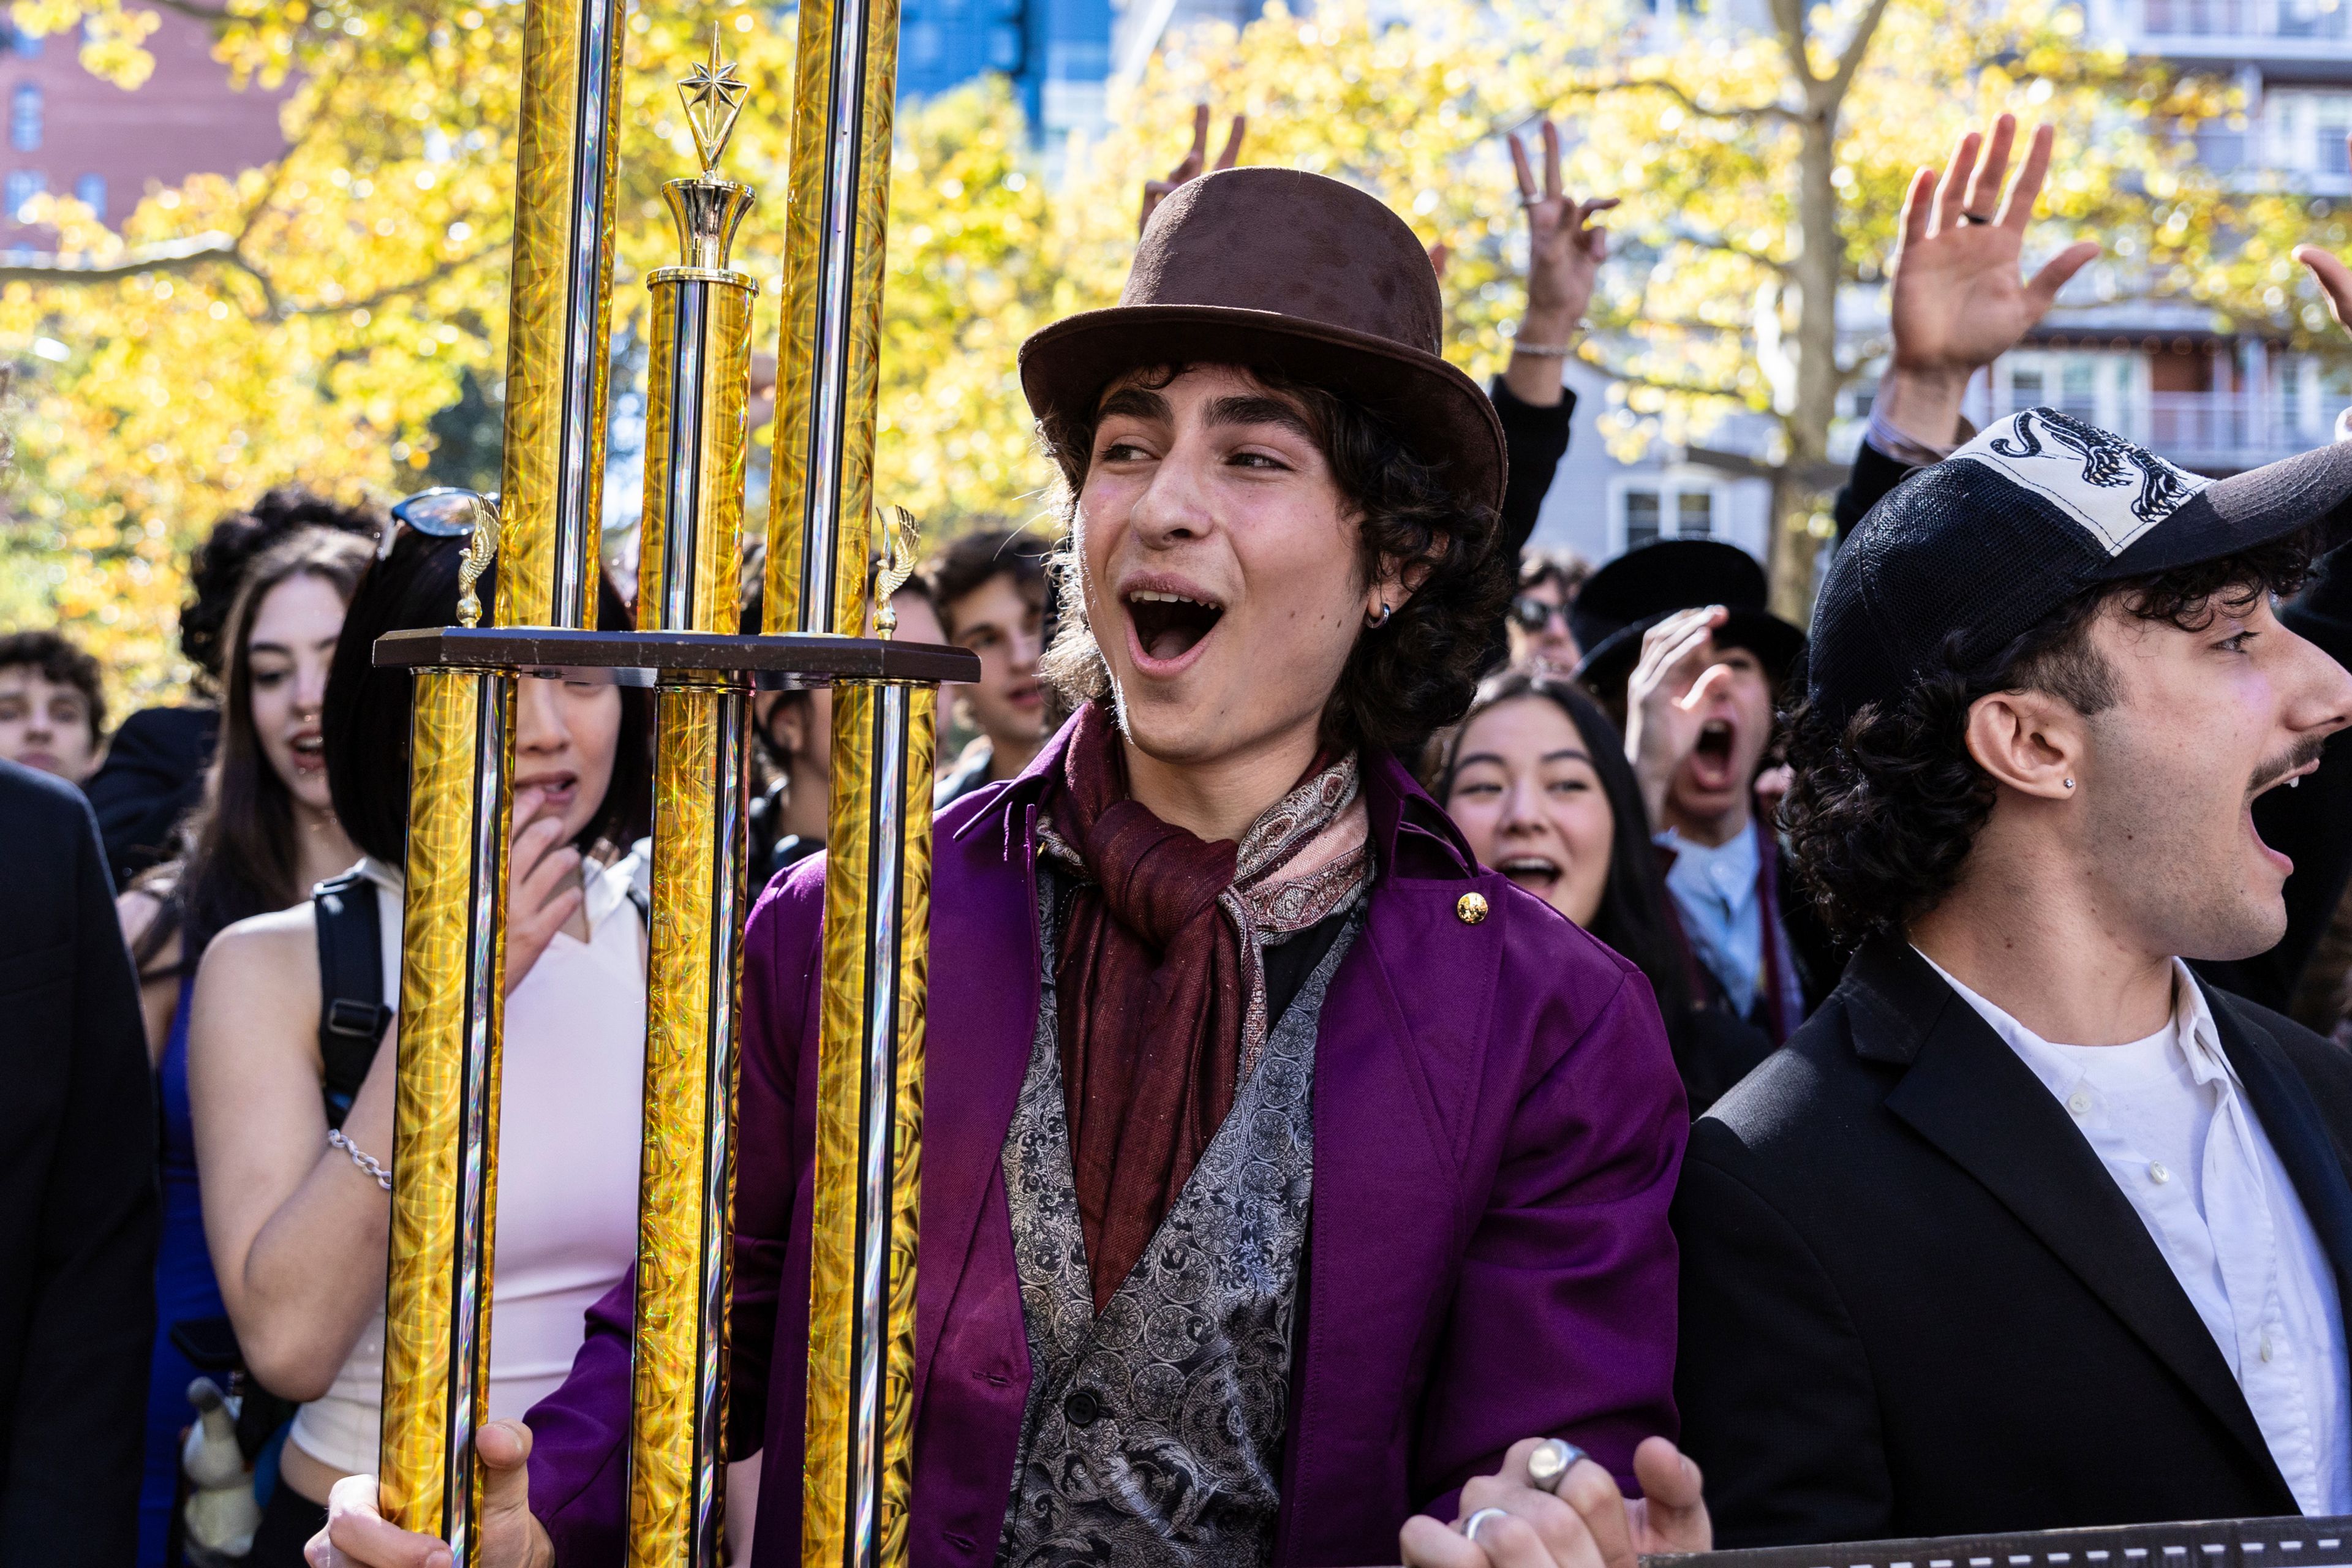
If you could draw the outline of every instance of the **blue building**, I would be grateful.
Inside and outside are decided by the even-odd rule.
[[[950,89],[987,71],[1008,76],[1034,131],[1042,140],[1099,125],[1111,61],[1113,15],[1111,0],[903,0],[898,83],[902,95],[916,100]]]

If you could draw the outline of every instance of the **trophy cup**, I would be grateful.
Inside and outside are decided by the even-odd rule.
[[[655,273],[646,501],[636,632],[593,631],[620,10],[612,0],[532,0],[526,34],[503,514],[477,528],[468,560],[476,578],[500,549],[495,623],[389,634],[377,642],[375,662],[415,672],[381,1492],[387,1519],[448,1540],[460,1565],[478,1562],[480,1479],[471,1443],[486,1415],[514,681],[536,674],[650,685],[656,691],[655,819],[627,1516],[632,1568],[710,1568],[720,1557],[741,927],[746,911],[747,719],[753,685],[831,684],[835,691],[820,1058],[803,1560],[860,1566],[905,1561],[936,685],[979,675],[969,651],[895,642],[887,595],[913,570],[913,521],[900,512],[875,594],[867,593],[883,236],[898,17],[892,0],[803,0],[764,636],[733,636],[753,281],[726,263],[752,193],[714,173],[747,89],[717,49],[681,84],[703,171],[666,187],[682,261]]]

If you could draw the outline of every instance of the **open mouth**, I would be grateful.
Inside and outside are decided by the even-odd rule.
[[[1125,601],[1139,653],[1151,664],[1172,664],[1181,661],[1207,638],[1223,616],[1223,605],[1161,589],[1134,588],[1126,595]]]
[[[1528,855],[1508,857],[1494,868],[1516,885],[1542,897],[1548,896],[1564,874],[1564,868],[1548,857]]]
[[[296,735],[289,744],[295,765],[299,771],[307,773],[320,772],[323,767],[323,738],[316,731],[305,731]]]
[[[1690,766],[1694,781],[1703,789],[1716,791],[1729,788],[1732,783],[1732,761],[1736,734],[1730,721],[1719,718],[1706,721],[1703,725],[1691,754]]]

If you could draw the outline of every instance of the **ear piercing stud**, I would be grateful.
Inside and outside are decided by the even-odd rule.
[[[2071,790],[2075,787],[2075,781],[2070,777],[2063,779],[2063,787]]]

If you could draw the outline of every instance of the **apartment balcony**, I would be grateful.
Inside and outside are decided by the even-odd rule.
[[[2186,61],[2296,67],[2342,67],[2352,58],[2352,0],[2110,0],[2112,18],[2147,52]]]
[[[2150,393],[2120,399],[2060,400],[2054,405],[2085,422],[2102,426],[2189,470],[2223,475],[2262,465],[2322,446],[2332,438],[2333,408],[2323,411],[2306,399],[2256,393]],[[1998,393],[1987,399],[1979,389],[1969,413],[1981,425],[2033,404]]]

